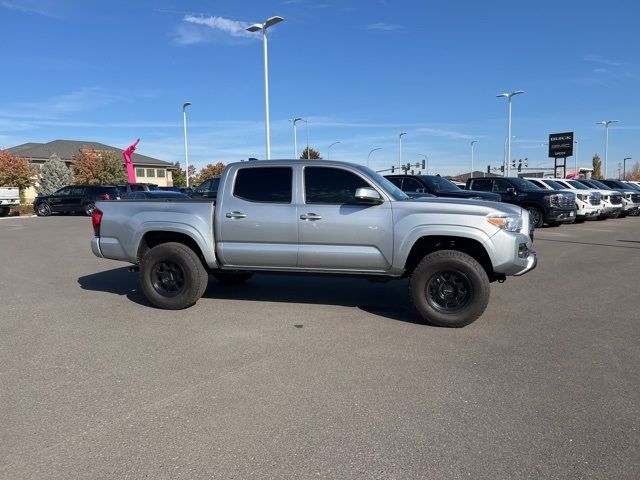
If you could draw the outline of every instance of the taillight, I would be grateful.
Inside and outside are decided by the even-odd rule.
[[[103,212],[97,208],[94,208],[93,212],[92,213],[92,224],[94,231],[94,235],[97,237],[101,236],[100,235],[100,227],[103,214]]]

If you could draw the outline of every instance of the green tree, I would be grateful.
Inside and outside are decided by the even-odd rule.
[[[308,150],[306,147],[303,151],[300,157],[300,159],[322,159],[322,158],[319,152],[308,146]]]
[[[174,169],[172,173],[173,186],[180,187],[186,187],[186,172],[182,169],[179,161],[174,162]]]
[[[60,158],[56,153],[55,153],[50,156],[49,160],[44,163],[41,168],[36,188],[38,195],[48,195],[52,194],[62,187],[71,183],[72,181],[72,172]]]
[[[602,174],[601,170],[602,164],[601,160],[598,154],[597,153],[593,156],[592,163],[593,169],[592,178],[598,179],[602,179]]]
[[[125,169],[123,165],[123,159],[120,154],[114,151],[103,151],[98,153],[101,167],[99,178],[99,183],[104,184],[109,184],[128,183],[128,177]]]
[[[24,203],[24,190],[35,184],[36,180],[37,170],[31,165],[27,159],[11,154],[7,149],[0,151],[0,186],[11,186],[19,188],[21,202]]]

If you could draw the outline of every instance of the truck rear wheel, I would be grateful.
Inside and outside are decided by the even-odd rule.
[[[411,302],[417,313],[424,321],[433,325],[447,327],[462,327],[471,323],[481,316],[488,304],[490,293],[489,279],[483,267],[472,257],[462,252],[453,250],[441,250],[425,256],[412,273],[409,283],[409,294]]]
[[[192,249],[183,244],[174,242],[167,242],[159,245],[151,249],[145,254],[140,263],[140,281],[142,289],[146,297],[154,306],[165,309],[174,310],[184,309],[195,304],[207,288],[208,274],[200,259]]]

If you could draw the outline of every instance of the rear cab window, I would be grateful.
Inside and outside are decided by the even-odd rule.
[[[470,188],[471,190],[491,192],[493,187],[493,179],[474,179],[470,184]]]
[[[291,167],[255,167],[251,168],[242,168],[237,171],[234,184],[233,195],[238,198],[249,202],[262,203],[281,203],[290,204],[292,201],[292,189],[293,173]]]

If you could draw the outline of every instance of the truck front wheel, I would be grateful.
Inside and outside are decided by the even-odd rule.
[[[462,252],[453,250],[440,250],[425,256],[412,273],[409,283],[409,293],[410,299],[417,313],[424,321],[433,325],[447,327],[462,327],[471,323],[481,316],[488,304],[490,293],[489,279],[483,267],[472,257]]]
[[[206,289],[208,281],[208,274],[200,259],[194,251],[183,243],[169,242],[158,245],[147,252],[140,262],[140,281],[142,289],[147,299],[155,306],[163,309],[176,310],[182,309],[192,306],[203,294]]]

